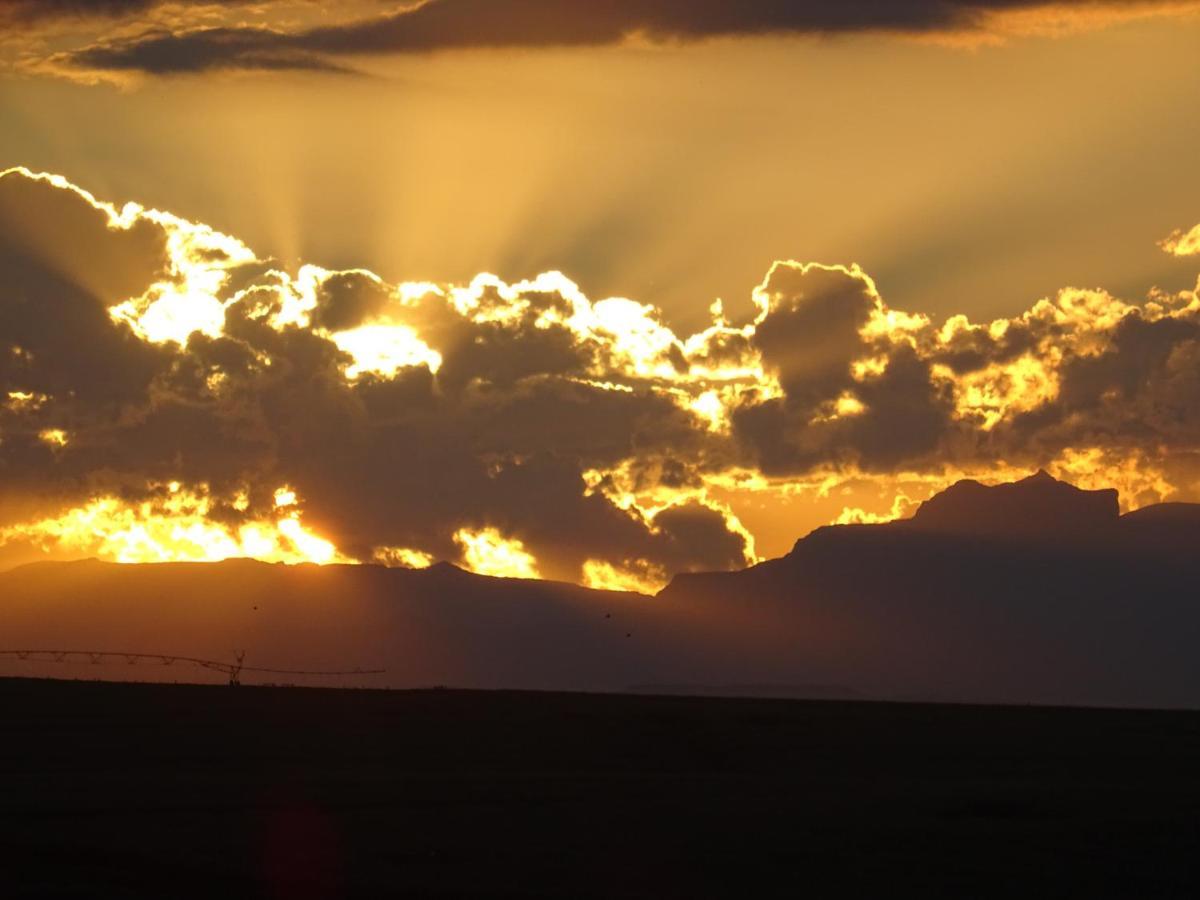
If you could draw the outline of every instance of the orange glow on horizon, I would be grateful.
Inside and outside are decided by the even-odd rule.
[[[636,561],[636,567],[617,566],[605,561],[592,559],[585,562],[582,572],[582,586],[597,590],[629,592],[653,595],[663,588],[669,581],[669,576],[662,570],[649,564],[643,560]]]
[[[58,515],[0,528],[0,546],[22,542],[35,546],[48,555],[76,558],[90,556],[117,563],[213,562],[234,558],[251,558],[266,562],[331,564],[355,562],[341,554],[332,543],[308,531],[294,511],[278,519],[258,518],[233,527],[211,521],[213,502],[205,492],[183,489],[176,481],[167,486],[166,496],[131,505],[113,496],[100,497]]]
[[[536,560],[526,549],[524,544],[519,540],[507,538],[497,529],[489,527],[477,530],[463,528],[455,533],[454,540],[462,549],[464,566],[476,574],[498,577],[532,579],[540,578]]]
[[[371,562],[391,568],[425,569],[430,567],[434,561],[434,557],[430,554],[423,551],[399,547],[380,547],[375,549]]]

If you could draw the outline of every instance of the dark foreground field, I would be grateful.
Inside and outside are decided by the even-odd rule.
[[[633,897],[660,898],[804,896],[1194,896],[1200,885],[1200,714],[1187,713],[438,691],[373,692],[0,680],[4,834],[0,873],[4,896],[293,897]]]

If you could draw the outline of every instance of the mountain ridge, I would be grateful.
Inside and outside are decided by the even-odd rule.
[[[379,687],[438,685],[623,692],[629,685],[842,685],[862,698],[1200,707],[1200,608],[1195,599],[1200,581],[1200,504],[1171,504],[1117,516],[1110,491],[1084,492],[1040,474],[1008,486],[962,488],[911,519],[879,525],[827,526],[805,536],[784,556],[738,572],[681,574],[654,597],[543,581],[489,578],[444,563],[421,571],[368,566],[286,566],[245,560],[129,566],[100,562],[31,564],[0,574],[0,630],[10,648],[110,649],[220,659],[244,649],[256,665],[281,668],[387,668]],[[1040,520],[1031,527],[1012,514],[1025,503]],[[162,675],[146,670],[124,673],[137,678]],[[95,677],[94,668],[64,674]]]

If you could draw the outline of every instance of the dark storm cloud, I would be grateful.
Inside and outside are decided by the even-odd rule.
[[[868,32],[915,34],[981,32],[993,14],[1052,6],[1044,0],[692,0],[597,0],[585,3],[566,3],[561,0],[431,0],[400,11],[339,25],[285,33],[260,27],[223,28],[185,33],[158,33],[122,41],[101,43],[65,57],[66,64],[84,69],[169,74],[218,69],[322,68],[329,57],[374,54],[407,54],[466,49],[605,46],[616,44],[636,34],[657,42],[692,42],[711,38],[774,35],[826,35]],[[1074,4],[1099,13],[1116,9],[1164,8],[1158,0],[1097,1]]]

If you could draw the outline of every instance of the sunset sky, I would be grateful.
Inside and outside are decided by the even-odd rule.
[[[817,525],[896,518],[959,477],[1001,480],[1042,468],[1084,487],[1119,487],[1125,507],[1200,497],[1200,2],[742,0],[429,0],[425,2],[0,0],[0,568],[44,557],[131,561],[257,559],[422,566],[444,559],[479,572],[655,591],[678,571],[737,568],[781,553]]]

